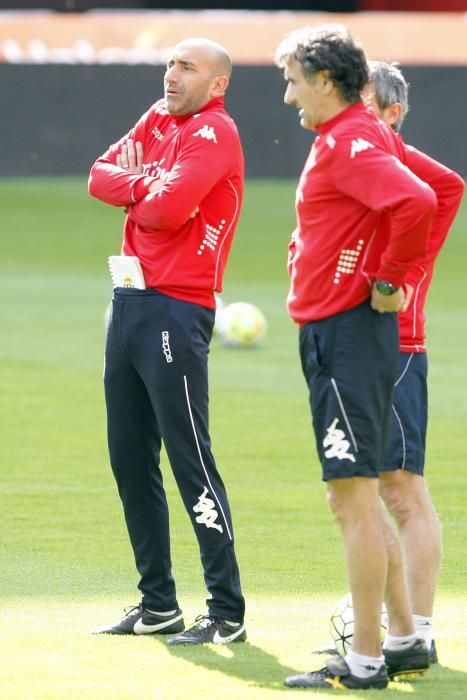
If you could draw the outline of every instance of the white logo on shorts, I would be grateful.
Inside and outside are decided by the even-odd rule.
[[[169,343],[169,332],[167,331],[162,331],[162,347],[167,363],[169,363],[173,362],[173,359]]]
[[[197,504],[193,507],[193,511],[200,514],[195,518],[198,523],[206,525],[207,528],[214,528],[222,533],[223,529],[221,525],[215,522],[218,517],[218,514],[214,507],[216,503],[211,499],[206,497],[208,490],[205,486],[203,493],[199,496]]]
[[[355,462],[355,458],[354,455],[348,453],[350,446],[350,442],[345,437],[345,432],[337,428],[338,420],[336,417],[327,429],[327,434],[323,441],[323,448],[330,448],[325,451],[325,457],[330,458],[336,457],[340,460],[346,459]]]

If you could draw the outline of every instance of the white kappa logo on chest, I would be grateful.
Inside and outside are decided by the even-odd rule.
[[[193,134],[193,136],[200,136],[205,139],[213,141],[217,144],[216,134],[213,127],[207,125],[203,125],[198,131]]]

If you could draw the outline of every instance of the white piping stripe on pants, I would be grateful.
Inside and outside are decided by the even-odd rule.
[[[405,469],[406,457],[406,444],[403,425],[393,403],[392,409],[396,418],[400,430],[402,442],[403,460],[402,464],[401,469]],[[408,370],[410,364],[414,356],[414,353],[411,353],[407,360],[406,364],[403,371],[400,376],[397,380],[394,386],[395,388],[400,383]]]
[[[408,359],[405,367],[399,378],[397,380],[394,385],[394,387],[398,387],[397,386],[403,378],[406,373],[413,358],[415,353],[411,353]]]
[[[401,469],[405,469],[406,457],[406,444],[403,426],[399,416],[394,405],[392,405],[392,409],[396,418],[401,433],[402,445],[403,457]]]
[[[191,409],[190,401],[189,397],[188,384],[186,375],[184,375],[185,392],[186,396],[189,413],[195,440],[200,460],[202,466],[209,486],[214,497],[215,498],[223,518],[229,538],[232,541],[233,540],[224,511],[215,491],[212,486],[211,482],[204,463],[201,452],[198,438]]]
[[[335,392],[340,408],[348,430],[356,452],[358,452],[358,447],[346,413],[344,407],[343,403],[338,390],[337,385],[335,380],[331,376],[331,383]]]

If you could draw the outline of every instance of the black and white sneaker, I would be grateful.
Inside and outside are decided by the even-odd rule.
[[[246,640],[246,631],[243,623],[237,623],[219,619],[206,615],[201,615],[196,618],[195,623],[192,627],[172,638],[168,640],[168,644],[172,645],[189,644],[193,645],[210,643],[215,644],[228,644],[236,642],[242,642]]]
[[[125,609],[125,615],[123,619],[111,625],[94,630],[93,634],[143,635],[148,634],[173,634],[184,630],[184,623],[182,611],[179,609],[166,613],[153,611],[140,605]]]
[[[430,653],[425,643],[422,639],[418,639],[409,647],[399,651],[392,651],[383,649],[388,675],[391,680],[396,679],[402,679],[402,680],[415,678],[424,675],[430,666]]]
[[[363,678],[352,675],[349,667],[345,659],[340,656],[334,656],[327,660],[326,664],[321,670],[289,676],[285,679],[284,684],[289,687],[316,688],[329,688],[337,690],[353,689],[386,688],[389,681],[384,663],[373,675]]]

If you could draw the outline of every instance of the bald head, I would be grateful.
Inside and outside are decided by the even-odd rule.
[[[203,38],[191,38],[180,42],[174,48],[174,52],[187,50],[197,55],[201,60],[205,60],[211,64],[213,75],[223,75],[230,79],[232,72],[232,63],[229,55],[222,45],[212,40]]]
[[[200,38],[193,38],[182,41],[175,46],[168,61],[164,81],[166,102],[169,113],[175,116],[184,116],[196,113],[212,100],[223,96],[227,89],[232,70],[231,60],[225,49],[218,43],[208,39]]]

